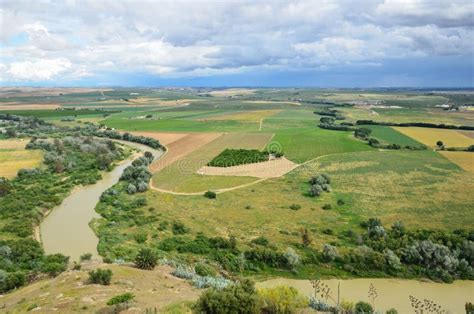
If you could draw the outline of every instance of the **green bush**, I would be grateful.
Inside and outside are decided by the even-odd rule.
[[[194,313],[213,313],[217,314],[236,313],[259,313],[259,306],[258,297],[255,290],[253,282],[252,282],[244,278],[241,282],[228,286],[221,290],[211,288],[201,295],[194,307]]]
[[[189,232],[189,229],[181,222],[175,221],[177,222],[173,222],[172,226],[172,230],[173,234],[177,235],[184,234]]]
[[[374,312],[373,308],[369,303],[361,301],[360,301],[356,303],[355,308],[356,313],[361,314],[372,313]]]
[[[261,312],[264,313],[294,313],[300,308],[304,308],[308,306],[308,299],[300,295],[296,289],[292,287],[286,286],[278,286],[273,288],[259,289],[257,291],[259,297]]]
[[[92,253],[84,253],[86,254],[82,254],[80,257],[80,261],[84,261],[88,260],[87,261],[91,260],[92,256]]]
[[[296,210],[294,211],[301,209],[301,205],[297,204],[293,204],[288,207],[292,210]]]
[[[115,305],[123,303],[128,302],[134,299],[135,296],[131,293],[125,293],[113,297],[107,301],[107,305],[112,306],[110,305]]]
[[[48,255],[44,258],[42,268],[41,266],[41,271],[48,274],[53,277],[55,277],[67,269],[67,265],[69,260],[69,257],[67,257],[61,254],[54,254],[52,255]]]
[[[199,263],[195,265],[195,273],[201,276],[210,276],[214,277],[216,275],[216,271],[210,265],[203,263]]]
[[[152,250],[148,248],[142,248],[137,255],[135,259],[135,264],[138,268],[142,269],[151,270],[156,266],[158,261],[158,257],[156,253]]]
[[[265,237],[261,236],[259,237],[254,239],[250,242],[252,243],[263,246],[267,246],[269,244],[269,240]]]
[[[112,277],[112,270],[108,269],[99,269],[95,270],[89,271],[89,283],[95,284],[108,285],[110,284]]]
[[[206,191],[204,194],[205,197],[211,199],[216,199],[217,195],[215,192],[211,191]]]

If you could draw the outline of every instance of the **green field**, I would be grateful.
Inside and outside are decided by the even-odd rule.
[[[397,131],[391,127],[374,125],[362,126],[371,130],[373,130],[369,137],[374,137],[378,139],[387,144],[397,144],[403,146],[409,145],[412,146],[418,146],[423,144]]]
[[[291,160],[297,163],[302,163],[320,156],[331,154],[356,151],[373,150],[368,145],[353,138],[350,132],[324,130],[316,127],[311,128],[304,128],[286,129],[278,130],[272,140],[272,145],[276,145],[280,146],[286,157]]]

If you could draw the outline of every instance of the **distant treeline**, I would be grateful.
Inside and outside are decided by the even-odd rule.
[[[359,125],[379,125],[388,126],[411,127],[417,127],[432,128],[449,129],[470,130],[474,130],[474,126],[460,126],[444,124],[439,124],[419,122],[400,123],[386,122],[381,122],[370,120],[357,120],[356,124]]]

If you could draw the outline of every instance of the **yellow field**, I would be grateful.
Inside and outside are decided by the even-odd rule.
[[[430,147],[435,147],[437,141],[441,141],[448,147],[467,147],[474,144],[474,139],[467,136],[458,131],[454,130],[444,129],[424,128],[416,127],[393,127],[398,131]]]
[[[474,172],[474,153],[470,152],[462,152],[444,151],[440,151],[440,153],[454,163],[455,163],[465,170],[470,172]]]
[[[276,114],[280,112],[282,110],[257,110],[253,111],[248,111],[235,113],[225,114],[206,119],[207,120],[228,120],[249,121],[259,121],[262,119],[267,118]]]
[[[32,168],[37,167],[42,164],[43,155],[41,151],[37,150],[0,150],[0,177],[4,177],[11,178],[15,177],[18,171],[23,168]]]

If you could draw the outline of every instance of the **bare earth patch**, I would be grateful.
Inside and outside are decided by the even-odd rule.
[[[460,133],[464,135],[474,139],[474,131],[457,131]]]
[[[260,178],[268,178],[279,177],[283,175],[292,170],[299,165],[283,157],[281,158],[267,161],[263,162],[241,165],[229,167],[215,167],[205,166],[199,169],[197,173],[204,175],[211,175],[234,176],[248,176]]]
[[[57,104],[46,103],[44,104],[25,104],[13,102],[7,102],[9,103],[4,103],[0,104],[0,110],[48,110],[60,108],[61,107]]]
[[[231,89],[219,90],[213,91],[209,93],[210,95],[218,97],[226,97],[240,95],[249,95],[254,93],[255,91],[254,89],[236,88],[229,88]]]
[[[172,163],[182,158],[196,150],[202,146],[209,143],[222,135],[222,133],[189,133],[171,142],[172,135],[167,138],[171,141],[168,145],[165,144],[167,151],[165,155],[151,164],[150,169],[153,173],[161,170]],[[157,140],[161,140],[159,136],[160,135],[156,135]],[[166,139],[166,136],[162,137]]]
[[[301,106],[301,103],[292,101],[273,101],[259,100],[255,100],[253,101],[242,101],[243,103],[260,104],[287,104],[292,105]]]
[[[447,158],[454,163],[458,165],[465,170],[470,172],[474,172],[474,153],[470,152],[465,152],[459,151],[461,152],[449,151],[440,151],[438,152]]]
[[[153,138],[159,141],[161,144],[166,146],[184,137],[189,135],[189,133],[178,133],[158,132],[130,132],[131,134],[139,136],[143,136]]]

